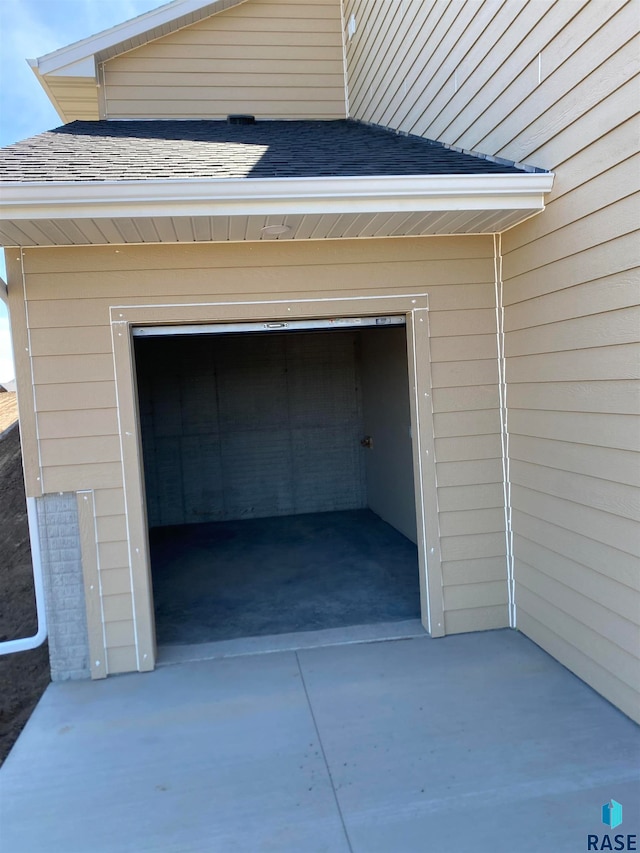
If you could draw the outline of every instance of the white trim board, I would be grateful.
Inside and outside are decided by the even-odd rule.
[[[144,486],[142,477],[141,442],[135,384],[132,327],[157,325],[259,322],[284,321],[319,318],[377,316],[404,314],[407,329],[408,365],[414,389],[411,418],[414,465],[416,508],[418,524],[422,624],[436,637],[444,634],[441,555],[436,525],[437,502],[432,408],[430,404],[431,386],[428,311],[428,294],[399,294],[354,295],[332,298],[281,300],[263,300],[204,303],[112,306],[110,312],[128,535],[132,600],[136,621],[136,642],[137,666],[140,671],[154,668],[156,658],[152,590],[146,524]],[[422,432],[430,437],[425,446],[416,439]],[[417,453],[424,453],[424,460],[416,459]],[[414,359],[413,346],[420,348]]]
[[[245,322],[205,324],[137,326],[132,327],[133,338],[163,337],[236,333],[242,332],[255,333],[306,331],[339,331],[344,329],[371,328],[381,328],[406,325],[406,316],[375,316],[370,317],[343,317],[316,319],[270,321],[264,322]]]

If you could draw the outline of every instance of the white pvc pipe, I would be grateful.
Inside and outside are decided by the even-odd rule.
[[[36,502],[35,498],[27,498],[27,514],[31,549],[38,629],[36,634],[30,637],[7,641],[0,643],[0,655],[30,650],[38,647],[43,644],[47,637],[46,613],[43,576],[38,526]]]

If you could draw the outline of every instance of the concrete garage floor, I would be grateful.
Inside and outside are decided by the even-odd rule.
[[[521,634],[505,630],[478,634],[351,645],[177,665],[96,682],[72,682],[51,684],[0,773],[0,848],[15,853],[317,853],[519,853],[576,853],[587,849],[587,834],[608,831],[601,823],[601,806],[613,797],[624,806],[624,821],[616,832],[640,832],[639,728]]]
[[[300,632],[420,618],[417,546],[367,509],[176,526],[151,529],[150,540],[158,644],[196,644],[237,638]]]

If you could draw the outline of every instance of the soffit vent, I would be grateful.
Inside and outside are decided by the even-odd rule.
[[[235,125],[248,125],[255,124],[256,122],[255,116],[246,114],[232,114],[227,116],[227,123]]]

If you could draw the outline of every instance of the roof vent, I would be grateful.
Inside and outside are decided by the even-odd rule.
[[[247,125],[256,123],[255,116],[246,114],[233,114],[227,116],[227,123],[235,125]]]

